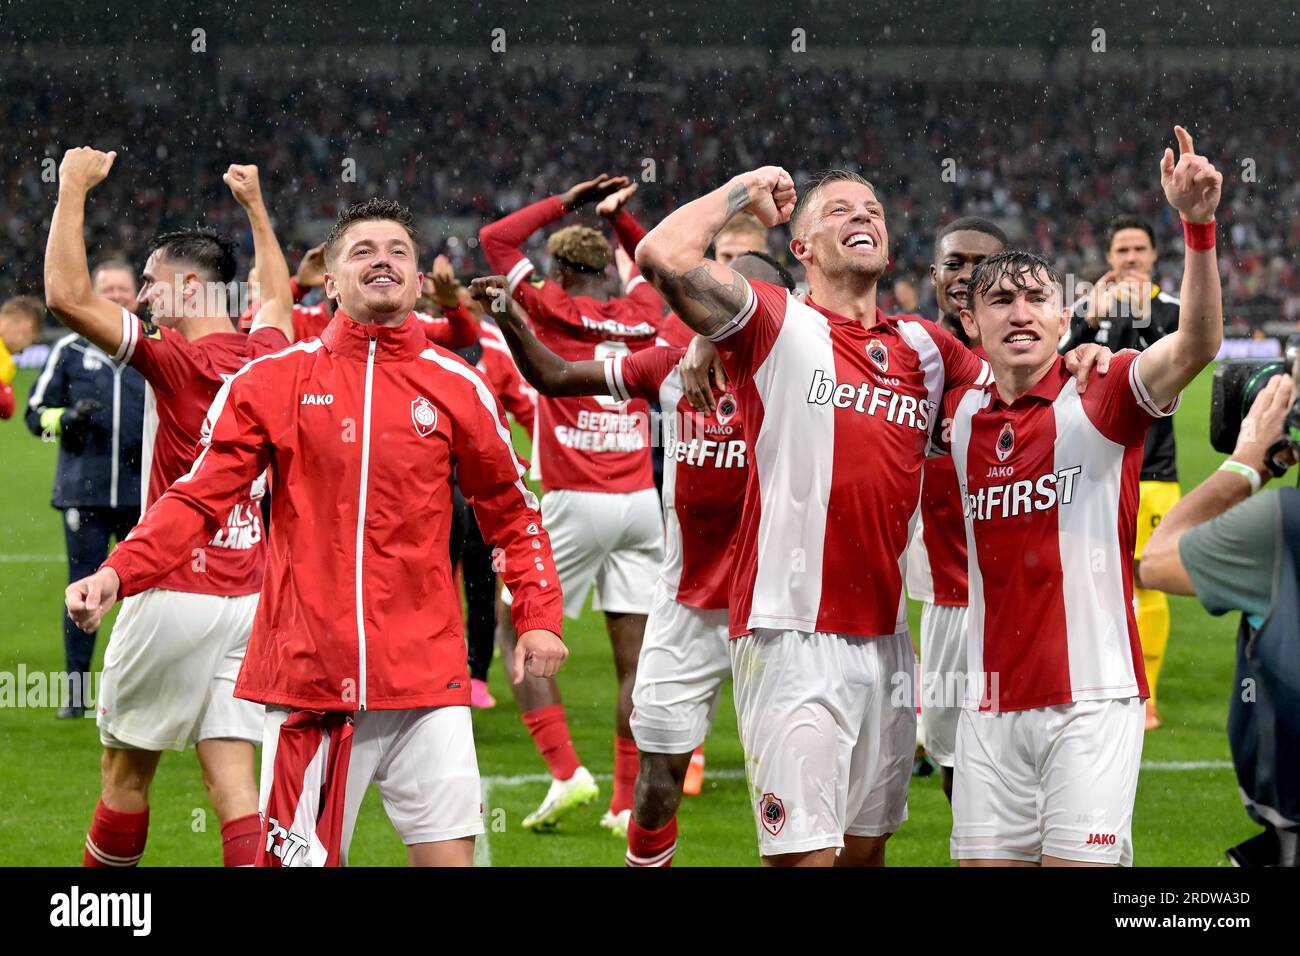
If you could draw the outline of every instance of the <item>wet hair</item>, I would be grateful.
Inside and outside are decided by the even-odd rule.
[[[868,187],[879,200],[881,196],[872,183],[858,173],[845,169],[834,169],[819,174],[804,190],[800,195],[790,219],[790,227],[792,234],[797,236],[799,232],[799,225],[817,193],[824,187],[839,182],[851,182]]]
[[[1046,277],[1051,284],[1062,286],[1062,277],[1046,259],[1035,254],[1019,250],[1009,250],[988,257],[975,266],[969,282],[970,308],[972,312],[977,299],[999,285],[1003,279],[1009,279],[1015,289],[1026,289],[1035,276]]]
[[[324,244],[324,255],[330,262],[334,262],[334,251],[345,232],[352,226],[358,223],[368,221],[390,221],[399,225],[405,230],[413,245],[418,243],[418,234],[414,226],[414,219],[409,209],[396,201],[377,198],[373,198],[350,205],[341,212],[326,238]]]
[[[1148,221],[1136,216],[1121,216],[1111,222],[1108,229],[1107,250],[1112,245],[1116,236],[1119,231],[1129,229],[1138,229],[1144,231],[1147,235],[1153,248],[1156,248],[1156,237],[1153,227]]]
[[[749,251],[734,258],[731,263],[731,268],[737,271],[747,279],[755,279],[759,281],[770,281],[774,278],[789,291],[793,292],[796,288],[796,282],[789,270],[773,257],[767,253],[758,251]],[[772,270],[773,276],[769,273],[765,274],[749,274],[749,270],[742,271],[736,267],[745,264],[741,261],[750,257],[759,260]],[[756,273],[766,272],[761,268],[752,271]]]
[[[548,252],[560,266],[579,273],[602,274],[614,256],[607,238],[597,230],[578,225],[572,225],[561,229],[550,235],[547,242]]]
[[[212,228],[203,227],[193,229],[168,232],[157,235],[149,242],[146,255],[161,250],[166,259],[192,266],[206,273],[209,279],[225,283],[233,281],[236,275],[238,246],[233,238]]]
[[[986,218],[975,216],[964,216],[956,219],[942,227],[936,235],[935,240],[935,255],[937,260],[938,249],[943,239],[954,232],[967,231],[979,232],[987,235],[997,240],[1001,246],[1005,249],[1009,243],[1008,237],[1003,230],[994,223]]]

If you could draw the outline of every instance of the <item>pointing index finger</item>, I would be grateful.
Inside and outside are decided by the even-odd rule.
[[[1194,154],[1194,147],[1193,140],[1189,132],[1184,127],[1176,125],[1174,129],[1176,137],[1178,141],[1180,155]]]

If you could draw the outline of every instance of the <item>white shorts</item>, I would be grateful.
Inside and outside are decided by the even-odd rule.
[[[1026,710],[997,713],[962,710],[958,726],[951,848],[953,859],[1005,859],[1037,862],[1045,855],[1072,861],[1132,865],[1131,823],[1144,737],[1145,710],[1141,698],[1085,701]]]
[[[551,490],[542,497],[541,510],[562,590],[565,617],[579,618],[589,590],[595,585],[594,609],[612,613],[648,614],[653,590],[663,559],[664,539],[662,510],[658,493],[652,488],[629,493],[607,493],[564,490]],[[511,603],[511,594],[503,587],[501,598],[508,607]]]
[[[938,605],[924,601],[921,611],[920,644],[920,660],[921,676],[917,694],[921,713],[921,739],[927,753],[942,767],[954,767],[956,733],[965,685],[967,644],[967,607]]]
[[[660,579],[656,584],[637,667],[630,724],[639,751],[674,754],[691,753],[708,736],[723,682],[731,674],[727,609],[705,610],[680,604],[669,596],[667,585]]]
[[[907,795],[915,749],[914,654],[908,632],[874,638],[760,629],[753,634],[733,640],[730,645],[737,717],[762,856],[842,847],[844,836],[872,837],[895,833],[907,816]]]
[[[224,738],[261,742],[264,705],[234,697],[234,689],[259,601],[259,593],[229,597],[157,589],[151,589],[124,599],[106,649],[96,718],[104,747],[155,751],[182,750],[202,740]]]
[[[371,783],[376,783],[391,823],[405,845],[444,841],[483,833],[481,791],[469,706],[447,706],[408,710],[367,710],[354,715],[352,747],[347,777],[339,864],[346,866],[348,851],[362,801]],[[264,816],[270,797],[275,756],[282,724],[291,713],[287,707],[267,706],[265,715],[260,783],[259,810]]]

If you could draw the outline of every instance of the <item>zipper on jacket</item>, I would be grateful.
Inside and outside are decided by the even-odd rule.
[[[366,709],[366,656],[363,589],[363,562],[365,519],[367,501],[373,374],[377,338],[370,337],[364,391],[362,447],[361,452],[361,470],[359,488],[355,567],[355,600],[358,637],[358,712]]]

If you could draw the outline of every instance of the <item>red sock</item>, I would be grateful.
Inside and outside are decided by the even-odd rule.
[[[614,783],[610,809],[611,813],[617,814],[626,809],[631,810],[634,802],[634,789],[639,767],[639,756],[635,741],[629,738],[616,736],[615,741]]]
[[[629,867],[670,867],[676,847],[677,829],[677,821],[675,816],[659,830],[647,830],[638,826],[634,818],[630,820],[627,833],[628,845],[625,864]]]
[[[254,867],[259,844],[263,833],[261,817],[257,812],[228,821],[221,827],[223,867]]]
[[[567,780],[572,777],[580,765],[570,734],[562,704],[555,704],[525,712],[521,717],[541,756],[556,779]]]
[[[147,837],[149,810],[133,813],[115,811],[107,807],[101,799],[96,805],[90,829],[87,835],[83,857],[83,867],[136,867],[143,854]]]

